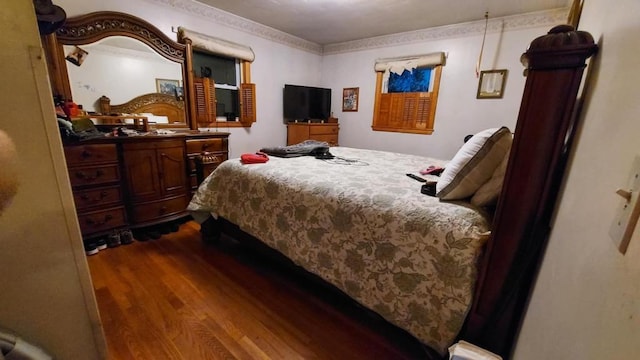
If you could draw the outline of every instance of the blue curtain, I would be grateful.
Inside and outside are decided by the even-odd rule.
[[[399,92],[428,92],[432,68],[417,68],[412,71],[405,70],[401,75],[393,73],[390,74],[388,88],[388,93]]]

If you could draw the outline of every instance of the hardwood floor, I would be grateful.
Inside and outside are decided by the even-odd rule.
[[[164,235],[160,238],[104,250],[87,258],[91,273],[111,359],[426,359],[429,355],[414,338],[374,316],[343,296],[318,285],[304,276],[292,275],[289,268],[247,249],[228,239],[215,246],[202,244],[197,223],[187,221],[177,232]]]

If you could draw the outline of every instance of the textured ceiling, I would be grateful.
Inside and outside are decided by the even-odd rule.
[[[538,11],[568,7],[572,0],[195,0],[202,3],[318,44],[323,45],[440,26],[475,21],[484,19],[485,12],[489,11],[489,18],[500,17]]]

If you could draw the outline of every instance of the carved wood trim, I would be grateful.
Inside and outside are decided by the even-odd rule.
[[[160,116],[167,116],[170,123],[180,122],[184,122],[185,106],[184,101],[177,100],[175,96],[159,93],[149,93],[134,98],[129,101],[122,104],[110,105],[110,99],[105,96],[100,97],[100,102],[101,112],[105,114],[116,113],[130,114],[135,113],[148,112]]]
[[[88,44],[112,36],[123,36],[136,39],[146,44],[163,57],[171,61],[181,64],[182,68],[182,77],[184,84],[184,99],[191,102],[191,88],[187,69],[191,67],[188,63],[187,46],[171,39],[160,30],[145,20],[128,14],[117,12],[105,11],[103,12],[95,12],[67,19],[65,24],[51,38],[42,40],[45,51],[51,76],[51,82],[53,93],[62,96],[66,99],[72,99],[66,68],[63,45],[79,45]],[[178,116],[183,119],[188,127],[194,130],[198,128],[197,124],[192,114],[191,108],[187,111],[182,104],[183,114]]]
[[[123,13],[105,11],[107,12],[96,12],[68,19],[64,25],[55,33],[60,43],[72,45],[77,45],[91,43],[110,36],[125,36],[137,39],[148,45],[164,57],[175,62],[184,63],[186,46],[172,40],[158,29],[146,21],[134,16]]]
[[[166,104],[181,110],[185,109],[184,101],[180,101],[175,98],[175,96],[159,93],[152,93],[148,94],[145,94],[134,98],[126,103],[115,105],[110,105],[110,112],[127,113],[135,113],[139,109],[151,105],[162,104]]]

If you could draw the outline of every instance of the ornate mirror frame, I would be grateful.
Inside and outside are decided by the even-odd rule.
[[[182,79],[185,84],[187,79],[186,46],[172,40],[157,28],[143,19],[128,14],[117,12],[105,11],[101,12],[95,12],[67,19],[66,23],[55,33],[41,38],[46,52],[53,94],[62,96],[66,99],[72,99],[72,95],[68,75],[63,45],[82,45],[92,43],[110,36],[123,36],[139,40],[153,49],[160,55],[169,60],[180,64],[182,69]],[[185,126],[197,131],[197,125],[193,120],[189,110],[189,106],[185,106]],[[191,95],[188,86],[184,86],[184,92],[185,104],[189,104]]]

